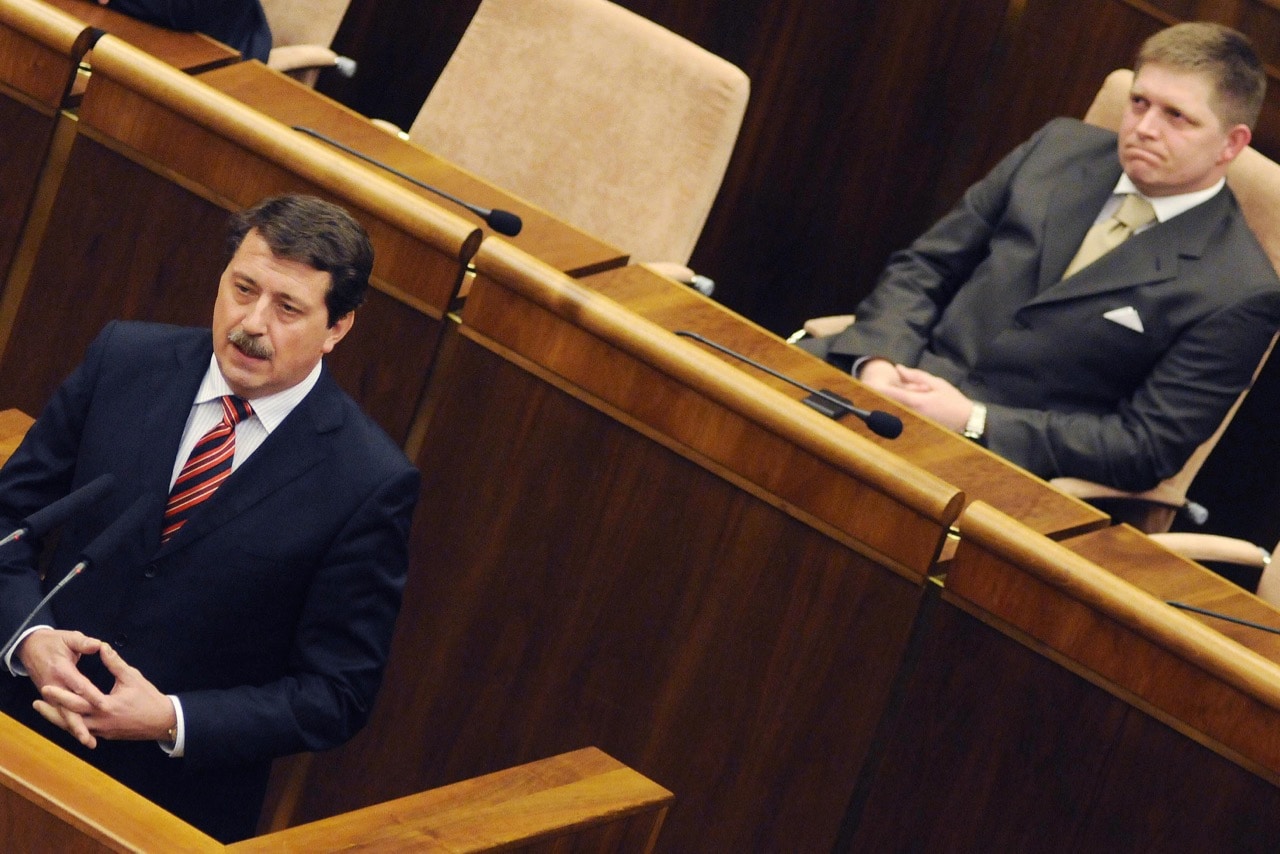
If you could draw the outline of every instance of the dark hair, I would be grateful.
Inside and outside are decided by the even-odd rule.
[[[1222,25],[1208,22],[1188,22],[1169,27],[1154,34],[1142,44],[1135,60],[1135,72],[1148,62],[1180,71],[1205,74],[1213,90],[1211,107],[1227,129],[1241,123],[1253,129],[1260,112],[1266,90],[1266,74],[1262,63],[1248,38],[1240,32]]]
[[[233,255],[251,229],[256,230],[276,256],[303,263],[331,275],[331,283],[325,297],[330,326],[363,303],[373,262],[373,248],[363,227],[341,207],[314,197],[302,195],[282,195],[265,199],[253,207],[233,215],[229,228],[229,249]]]

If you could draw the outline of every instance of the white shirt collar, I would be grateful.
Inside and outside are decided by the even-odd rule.
[[[308,376],[292,387],[251,401],[254,413],[268,433],[272,432],[305,397],[317,383],[322,369],[322,363],[318,362]],[[193,402],[193,406],[209,402],[226,395],[234,394],[221,372],[215,357],[211,357],[210,363]]]
[[[1221,178],[1212,186],[1203,190],[1177,195],[1157,197],[1149,197],[1141,194],[1128,175],[1122,173],[1112,194],[1124,195],[1135,193],[1142,196],[1152,204],[1158,222],[1165,222],[1210,199],[1223,189],[1226,182],[1225,177]]]

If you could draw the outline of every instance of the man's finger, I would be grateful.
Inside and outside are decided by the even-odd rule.
[[[59,706],[55,706],[43,700],[35,700],[32,707],[43,717],[52,724],[62,729],[70,734],[86,747],[90,749],[96,748],[96,738],[89,730],[80,716]]]

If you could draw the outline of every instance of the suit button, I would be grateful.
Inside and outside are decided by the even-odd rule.
[[[112,642],[112,646],[118,649],[121,649],[127,646],[129,638],[127,634],[119,634]]]
[[[156,568],[154,564],[148,564],[144,570],[144,577],[148,579],[156,578],[157,573]]]

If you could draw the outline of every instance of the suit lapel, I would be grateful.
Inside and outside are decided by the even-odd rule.
[[[1093,160],[1083,164],[1076,170],[1069,170],[1054,187],[1047,201],[1047,212],[1041,241],[1042,249],[1037,292],[1042,293],[1056,285],[1078,249],[1086,233],[1113,190],[1120,176],[1120,166],[1113,146]]]
[[[338,428],[341,424],[340,391],[325,369],[317,385],[269,436],[257,450],[219,487],[217,491],[161,549],[161,554],[184,547],[215,531],[234,518],[247,511],[268,496],[294,481],[326,457],[327,447],[322,435]]]
[[[1032,306],[1092,296],[1133,287],[1158,283],[1175,278],[1180,259],[1194,260],[1200,257],[1208,240],[1219,230],[1234,204],[1234,196],[1225,188],[1211,199],[1168,221],[1157,225],[1131,238],[1119,247],[1064,281],[1049,284],[1027,305]]]

